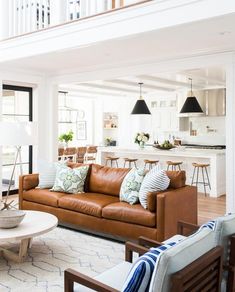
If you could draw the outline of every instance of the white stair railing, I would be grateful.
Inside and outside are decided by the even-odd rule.
[[[33,31],[69,21],[97,14],[134,3],[141,2],[141,0],[0,0],[0,25],[1,23],[0,32],[0,38],[16,36]],[[6,22],[6,26],[2,24]]]
[[[50,8],[48,0],[9,0],[9,36],[14,36],[22,34],[36,30],[48,27],[50,23]]]

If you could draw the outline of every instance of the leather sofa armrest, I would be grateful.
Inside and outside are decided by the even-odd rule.
[[[151,212],[156,212],[157,194],[158,195],[162,193],[164,192],[162,191],[158,191],[160,192],[149,192],[147,196],[147,209]],[[169,189],[168,190],[169,192]]]
[[[157,195],[156,208],[156,212],[157,236],[157,240],[161,242],[177,233],[177,221],[183,221],[194,224],[197,224],[197,188],[193,186],[186,186],[177,189],[167,190]]]
[[[21,210],[22,206],[23,196],[23,192],[34,188],[38,186],[39,182],[39,174],[26,174],[28,175],[23,175],[19,177],[19,207]]]

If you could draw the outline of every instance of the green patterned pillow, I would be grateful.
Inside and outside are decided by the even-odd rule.
[[[88,172],[89,166],[82,166],[77,168],[73,168],[73,169],[69,167],[57,165],[57,169],[55,182],[53,187],[52,187],[51,191],[62,192],[70,193],[74,194],[84,192],[84,185],[86,177]]]
[[[141,185],[145,175],[145,169],[138,169],[134,168],[129,172],[128,172],[123,181],[121,186],[120,193],[120,201],[124,201],[127,202],[132,205],[133,204],[137,203],[139,199],[139,192]]]

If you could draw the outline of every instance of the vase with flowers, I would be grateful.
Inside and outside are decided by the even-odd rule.
[[[135,143],[137,143],[139,145],[140,149],[144,149],[146,142],[149,140],[150,136],[148,133],[140,132],[141,133],[137,133],[135,137]]]

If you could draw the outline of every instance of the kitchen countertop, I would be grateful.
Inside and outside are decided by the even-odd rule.
[[[99,150],[100,152],[119,153],[128,154],[128,153],[132,154],[143,155],[157,155],[162,156],[193,157],[210,158],[214,157],[218,155],[225,155],[226,151],[227,150],[207,149],[196,149],[191,148],[179,147],[168,150],[164,150],[156,149],[150,146],[146,146],[144,149],[130,148],[124,148],[116,146],[111,146],[109,147],[100,147]]]

